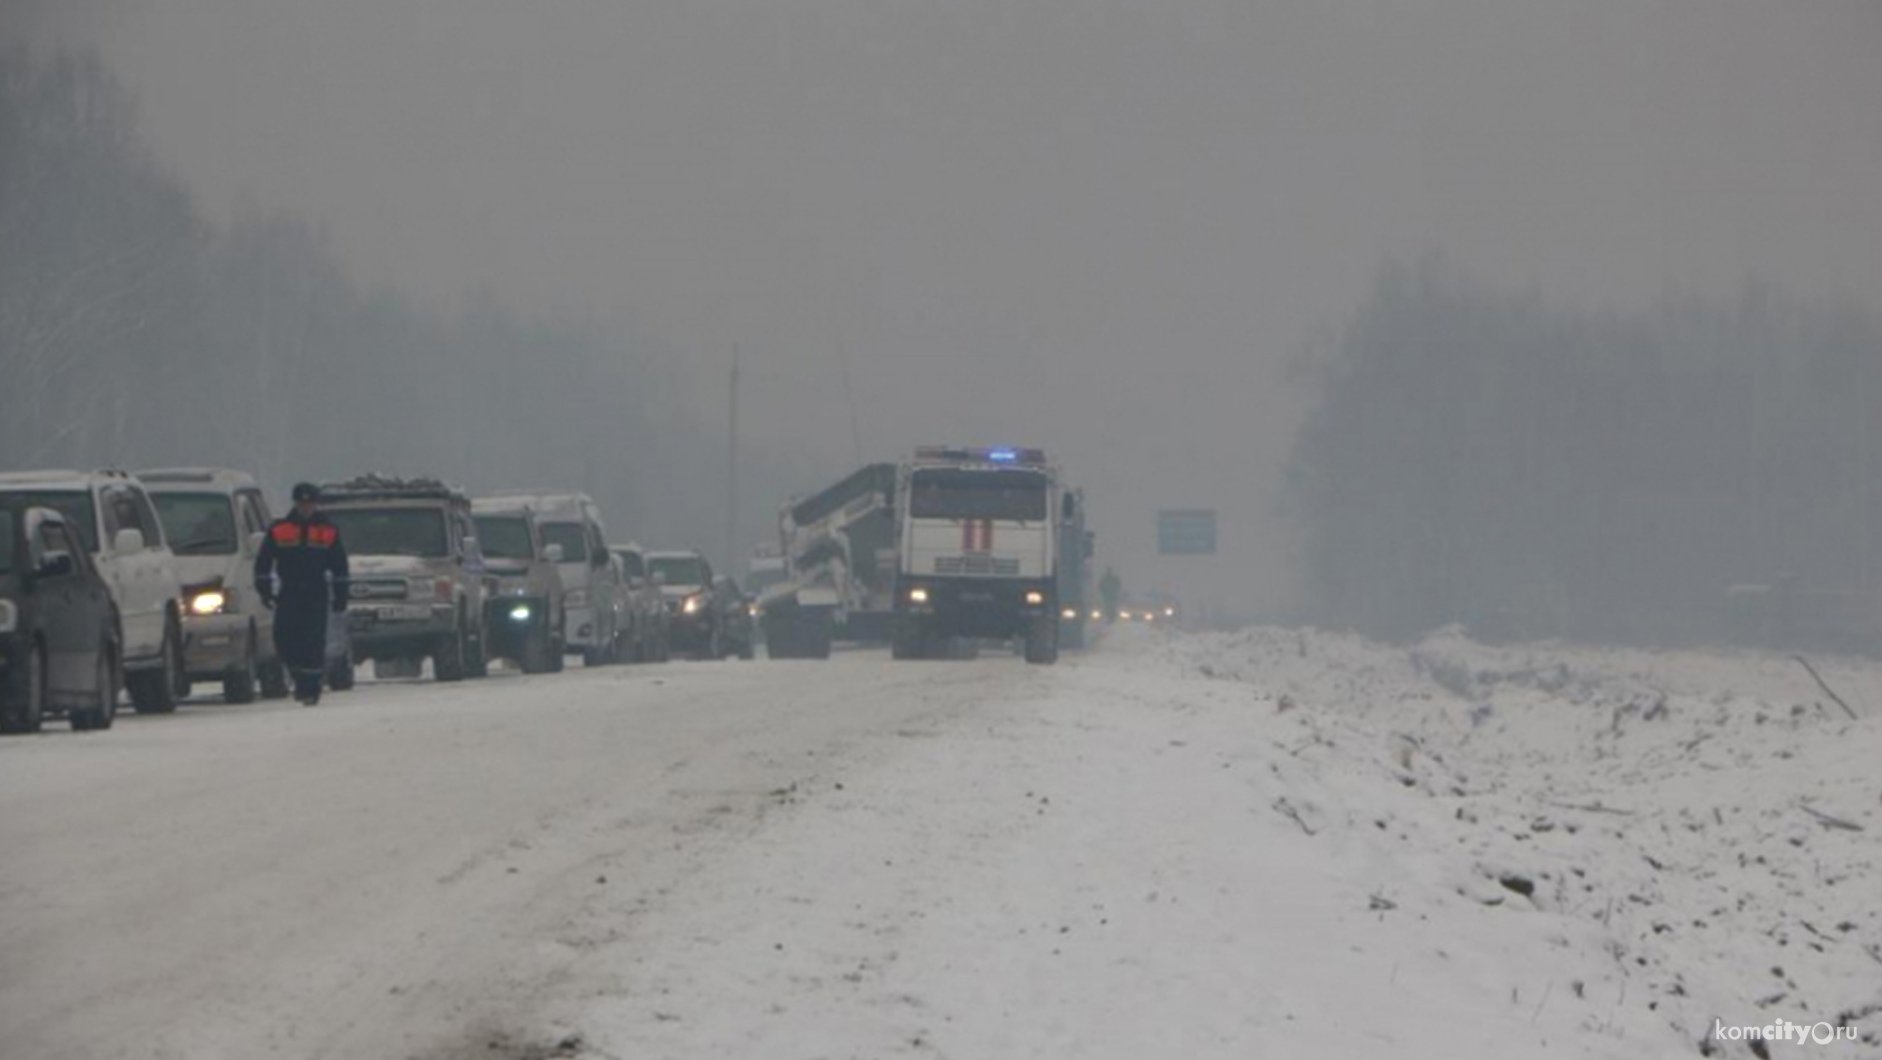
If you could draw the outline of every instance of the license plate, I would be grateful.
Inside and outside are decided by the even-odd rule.
[[[401,621],[422,621],[430,618],[430,609],[422,605],[391,605],[376,608],[375,612],[379,620],[392,622]]]

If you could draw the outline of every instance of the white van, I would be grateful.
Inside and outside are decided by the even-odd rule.
[[[182,589],[185,668],[189,679],[219,682],[226,702],[249,703],[258,697],[281,698],[288,694],[287,674],[273,642],[273,612],[262,604],[253,579],[254,560],[273,517],[254,477],[239,471],[203,468],[142,470],[136,475],[150,493],[171,548]]]

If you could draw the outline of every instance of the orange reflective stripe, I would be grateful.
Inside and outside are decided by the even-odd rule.
[[[297,547],[302,544],[301,535],[295,525],[284,521],[274,525],[270,532],[274,544],[278,547]]]
[[[307,528],[307,542],[311,547],[324,548],[330,547],[336,543],[338,536],[337,528],[330,525],[320,524],[313,524]]]

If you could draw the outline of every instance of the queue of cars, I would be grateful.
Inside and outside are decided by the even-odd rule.
[[[51,714],[64,714],[76,730],[110,728],[123,695],[140,714],[173,712],[199,682],[216,685],[228,703],[284,697],[290,682],[273,645],[273,618],[254,582],[253,564],[273,515],[258,482],[243,472],[211,468],[170,468],[140,471],[0,473],[0,733],[36,732]],[[580,655],[588,666],[668,660],[677,645],[698,659],[755,654],[749,600],[696,551],[648,552],[632,543],[610,545],[598,506],[583,493],[502,494],[476,500],[436,480],[366,476],[322,486],[322,509],[341,532],[351,557],[346,607],[329,634],[328,684],[337,691],[352,687],[358,663],[370,660],[378,676],[418,676],[427,661],[440,682],[483,676],[498,658],[530,674],[559,671],[566,655]]]

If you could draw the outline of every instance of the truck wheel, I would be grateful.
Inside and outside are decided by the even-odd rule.
[[[804,656],[810,658],[823,660],[831,657],[834,634],[833,619],[826,614],[817,619],[807,632]]]
[[[251,704],[257,697],[259,679],[254,638],[251,630],[242,661],[224,675],[222,685],[225,702],[232,704]]]
[[[0,733],[13,734],[35,733],[42,729],[46,694],[46,661],[43,647],[34,644],[27,653],[25,679],[21,697],[0,716]],[[82,711],[72,711],[73,728],[86,728],[79,721]]]
[[[465,679],[467,648],[465,634],[461,626],[455,631],[440,640],[434,650],[433,659],[435,679],[440,682],[456,682]]]
[[[129,675],[127,679],[134,708],[141,714],[172,714],[178,706],[177,688],[181,677],[180,646],[173,622],[166,621],[164,639],[160,652],[162,665]]]
[[[1036,618],[1027,631],[1025,641],[1025,661],[1030,664],[1052,664],[1057,662],[1059,652],[1057,620],[1049,617]]]

